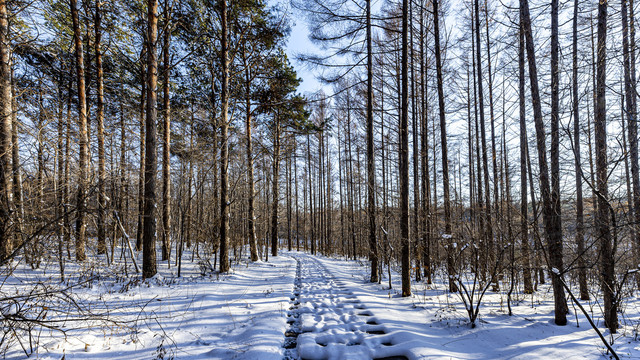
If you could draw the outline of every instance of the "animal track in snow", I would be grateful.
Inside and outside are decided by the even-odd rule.
[[[300,253],[293,253],[289,255],[297,261],[296,277],[293,294],[291,298],[291,306],[287,315],[289,327],[285,335],[285,360],[299,359],[303,360],[320,359],[364,359],[397,360],[408,358],[392,354],[388,351],[394,344],[385,327],[347,287],[344,282],[336,279],[321,262],[309,255]]]

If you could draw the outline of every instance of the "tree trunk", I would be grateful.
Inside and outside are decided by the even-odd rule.
[[[551,191],[550,195],[551,209],[548,215],[549,221],[552,225],[551,232],[549,238],[548,252],[552,268],[556,268],[560,273],[564,272],[563,259],[563,250],[561,216],[559,160],[559,80],[558,57],[559,53],[558,38],[558,0],[552,0],[551,7],[551,133],[550,156],[551,167],[550,171],[551,181]],[[551,275],[554,286],[554,291],[562,291],[564,296],[564,290],[561,284],[557,284],[561,281],[553,270]]]
[[[78,133],[79,141],[79,171],[77,193],[76,242],[76,259],[83,262],[86,258],[85,250],[86,236],[86,184],[88,177],[88,160],[87,115],[85,86],[84,69],[84,59],[83,48],[80,29],[77,0],[70,0],[70,5],[72,17],[76,58],[77,87],[78,95],[78,122],[79,128]]]
[[[140,75],[142,83],[141,88],[140,98],[139,119],[140,159],[138,183],[138,220],[136,238],[136,250],[138,251],[142,250],[142,243],[144,220],[144,198],[145,170],[145,153],[146,149],[145,138],[145,124],[146,90],[146,82],[145,57],[147,53],[146,49],[147,45],[145,41],[140,57],[140,65],[141,63]]]
[[[443,83],[442,64],[441,57],[439,23],[439,5],[437,0],[433,0],[434,24],[434,34],[437,80],[439,111],[441,148],[442,160],[443,186],[444,215],[445,227],[445,231],[443,235],[446,246],[447,258],[447,267],[449,286],[449,291],[453,293],[458,291],[455,279],[456,275],[454,253],[455,251],[451,221],[450,188],[447,139]]]
[[[250,93],[250,79],[249,68],[248,65],[245,69],[245,87],[246,125],[246,148],[247,156],[248,206],[248,238],[250,250],[250,255],[251,261],[258,261],[258,256],[255,228],[255,192],[254,169],[253,154],[252,131],[253,126],[252,123],[251,98]]]
[[[420,180],[418,168],[419,159],[418,126],[418,120],[419,116],[417,106],[416,82],[417,82],[414,65],[415,59],[414,49],[415,47],[414,37],[413,14],[412,8],[410,8],[410,51],[411,65],[410,69],[411,73],[411,82],[412,136],[412,147],[413,183],[413,214],[412,229],[414,261],[415,276],[416,282],[420,282],[422,275],[421,270],[420,231],[420,219],[419,215],[420,203]]]
[[[59,110],[57,128],[57,133],[56,156],[57,164],[55,164],[57,170],[56,205],[56,211],[55,215],[58,223],[57,231],[58,239],[58,247],[57,251],[60,273],[60,281],[63,282],[65,278],[64,271],[64,256],[63,252],[64,246],[64,234],[66,230],[63,221],[61,221],[63,215],[65,211],[65,201],[64,180],[64,139],[65,129],[68,119],[64,119],[63,114],[64,103],[63,96],[63,80],[61,75],[58,92]]]
[[[578,73],[578,58],[577,41],[578,35],[577,30],[578,8],[578,0],[574,0],[573,39],[573,47],[572,52],[573,60],[572,99],[572,107],[574,119],[573,128],[574,132],[573,136],[576,178],[576,232],[577,256],[578,278],[581,300],[589,300],[590,296],[588,291],[586,273],[586,265],[584,259],[585,253],[584,236],[584,210],[582,188],[582,177],[583,175],[581,162],[579,112]]]
[[[526,159],[527,157],[527,143],[528,139],[527,135],[526,120],[525,87],[525,60],[524,56],[525,46],[524,33],[522,21],[520,17],[519,42],[518,60],[519,62],[519,107],[520,129],[520,184],[521,188],[520,192],[521,196],[521,240],[523,273],[524,293],[529,294],[533,293],[533,288],[531,274],[530,252],[528,228],[527,173]]]
[[[373,48],[371,30],[371,0],[367,0],[367,98],[367,201],[369,216],[369,259],[371,262],[371,274],[369,281],[374,282],[378,282],[380,275],[378,272],[378,241],[376,238],[376,192],[375,155],[373,151]]]
[[[228,164],[229,160],[228,155],[229,146],[228,141],[228,131],[229,121],[228,117],[229,105],[229,80],[228,39],[227,8],[227,0],[219,0],[220,7],[221,33],[220,61],[222,68],[221,101],[221,113],[220,134],[221,138],[220,163],[220,253],[220,272],[225,273],[229,271],[228,246],[229,215],[228,192]]]
[[[278,216],[279,194],[279,177],[280,145],[280,131],[279,114],[274,114],[273,145],[272,179],[272,196],[273,200],[271,218],[271,256],[278,256]]]
[[[286,186],[287,197],[286,201],[287,213],[287,241],[288,251],[292,251],[292,229],[291,225],[292,219],[292,160],[291,162],[292,155],[290,152],[287,157],[286,170],[286,177],[287,181]],[[288,139],[291,140],[291,138]]]
[[[5,259],[12,252],[12,213],[11,166],[12,127],[13,115],[12,84],[11,59],[9,24],[6,0],[0,0],[0,259]]]
[[[400,154],[399,159],[400,193],[400,225],[402,253],[402,296],[406,297],[411,295],[410,272],[410,249],[409,226],[409,182],[408,159],[408,51],[408,0],[402,0],[402,56],[401,65],[402,69],[401,100],[400,108],[401,112],[399,131]]]
[[[529,10],[528,0],[520,0],[520,8],[525,36],[531,87],[531,92],[534,114],[540,176],[540,188],[543,204],[543,215],[547,239],[550,253],[549,257],[554,294],[555,314],[555,324],[560,325],[566,325],[566,315],[568,311],[561,276],[563,270],[562,257],[562,233],[558,216],[554,216],[554,207],[550,191],[549,176],[546,149],[546,134],[543,123],[537,75],[537,70]]]
[[[106,253],[105,225],[105,213],[106,203],[105,184],[106,180],[105,157],[104,128],[104,80],[102,62],[102,56],[101,39],[102,35],[101,28],[101,17],[102,19],[101,1],[97,0],[95,7],[95,44],[97,79],[97,120],[98,154],[98,214],[97,218],[98,236],[98,254],[102,254]]]
[[[636,222],[640,219],[640,173],[638,165],[638,148],[637,131],[636,112],[635,73],[635,64],[630,62],[631,55],[629,49],[629,30],[627,12],[627,0],[621,0],[621,6],[623,41],[625,98],[626,102],[623,113],[627,118],[627,122],[629,138],[629,159],[631,166],[632,192],[633,190],[631,212]],[[631,235],[635,252],[636,259],[640,257],[640,232],[635,226],[631,228]],[[640,285],[640,276],[636,276],[636,280]],[[635,54],[632,59],[635,61]]]
[[[367,201],[369,216],[369,259],[371,262],[371,275],[368,281],[377,282],[381,279],[378,273],[378,241],[376,238],[376,186],[375,163],[375,156],[373,147],[373,48],[371,30],[371,0],[367,0],[367,98]]]
[[[492,226],[499,228],[500,218],[498,214],[499,210],[498,176],[497,155],[495,135],[495,119],[493,93],[493,77],[491,64],[492,62],[490,50],[490,46],[488,6],[487,0],[485,0],[485,21],[487,52],[487,62],[488,80],[487,80],[489,95],[490,123],[492,155],[493,180],[494,210],[494,219],[492,219],[493,224],[488,233],[490,237],[488,245],[490,246],[490,262],[492,267],[496,265],[496,256],[501,245],[494,244]],[[498,278],[493,278],[494,283],[492,289],[494,291],[499,291],[499,285]],[[491,212],[489,209],[487,216],[491,217]],[[487,195],[489,194],[487,189]]]
[[[170,46],[172,26],[169,2],[165,0],[164,7],[164,17],[165,23],[163,41],[163,73],[164,77],[163,86],[163,106],[164,110],[163,139],[162,187],[162,260],[169,262],[171,250],[171,149],[171,110],[170,87],[170,71],[171,67],[170,60]]]
[[[598,8],[598,30],[597,53],[597,87],[595,117],[596,169],[598,200],[598,210],[596,214],[596,225],[597,237],[600,247],[601,284],[604,300],[604,314],[605,324],[611,333],[616,333],[618,327],[616,289],[616,282],[614,268],[614,246],[612,246],[612,240],[609,217],[610,213],[614,216],[608,197],[608,171],[606,121],[606,100],[605,96],[606,84],[606,48],[607,14],[608,0],[600,0]]]
[[[478,0],[475,0],[475,26],[477,78],[478,100],[479,121],[482,144],[482,160],[484,179],[484,193],[486,206],[484,210],[485,220],[485,238],[486,242],[485,247],[487,261],[486,265],[486,272],[491,272],[495,259],[494,253],[495,249],[494,245],[491,212],[492,214],[489,184],[489,175],[488,160],[486,138],[484,110],[484,100],[482,76],[482,59],[480,47],[480,31],[479,4]],[[488,273],[496,291],[498,284],[494,274]]]
[[[20,157],[19,151],[18,132],[19,123],[17,117],[17,103],[15,91],[15,81],[12,68],[12,124],[11,139],[12,145],[11,149],[12,153],[12,188],[14,208],[16,213],[15,217],[16,229],[14,239],[15,243],[14,245],[18,246],[22,243],[23,239],[24,209],[23,202],[22,173]],[[68,222],[64,222],[64,227],[65,231],[63,237],[66,243],[69,232]],[[63,198],[65,203],[69,203],[66,197],[69,185],[67,181],[64,181],[64,188],[66,192]],[[70,99],[67,106],[67,122],[69,121]],[[64,215],[65,219],[68,219],[68,214],[65,209]],[[68,91],[70,92],[72,84],[70,79]],[[68,122],[65,126],[69,127]]]
[[[147,38],[147,90],[145,136],[146,134],[144,204],[143,245],[143,278],[152,278],[156,273],[156,191],[157,151],[157,96],[156,92],[157,82],[157,14],[158,0],[147,0],[148,11]]]

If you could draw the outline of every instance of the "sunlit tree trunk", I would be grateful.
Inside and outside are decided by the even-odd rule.
[[[86,237],[86,183],[89,175],[88,170],[89,163],[87,124],[87,115],[85,85],[84,68],[84,58],[83,49],[78,12],[78,7],[77,0],[70,0],[73,27],[76,61],[77,88],[78,94],[78,120],[79,166],[76,213],[76,259],[82,261],[86,259],[85,249]]]
[[[143,278],[151,278],[157,273],[156,256],[156,183],[157,161],[157,95],[156,91],[157,79],[157,16],[158,0],[147,0],[148,11],[147,18],[147,74],[146,79],[147,83],[145,139],[145,166],[144,207],[143,242]]]

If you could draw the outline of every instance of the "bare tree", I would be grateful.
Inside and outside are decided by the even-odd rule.
[[[601,284],[604,300],[604,316],[605,324],[611,333],[615,333],[618,327],[616,289],[616,281],[614,269],[615,263],[615,244],[612,245],[612,238],[609,217],[616,218],[609,202],[608,185],[607,137],[606,128],[606,99],[605,95],[606,83],[606,46],[607,24],[608,0],[600,0],[598,8],[598,23],[597,60],[597,84],[595,116],[596,170],[598,207],[595,221],[600,253],[600,262]]]
[[[558,245],[561,241],[562,234],[558,217],[554,216],[554,210],[550,192],[549,171],[546,150],[546,133],[543,122],[537,74],[537,69],[529,9],[528,0],[520,0],[520,15],[522,19],[529,69],[529,74],[536,132],[539,168],[540,188],[543,204],[543,216],[550,257],[551,274],[554,292],[555,322],[558,326],[567,324],[566,315],[568,311],[564,290],[562,286],[562,253],[553,253],[559,250]]]
[[[79,128],[78,132],[79,140],[79,172],[77,189],[76,246],[76,259],[82,261],[86,259],[85,249],[86,239],[86,206],[88,170],[89,163],[87,124],[87,113],[84,70],[84,60],[83,47],[80,29],[77,0],[70,0],[70,5],[72,18],[76,59],[77,86],[78,96],[78,124]]]
[[[145,138],[145,164],[144,211],[143,236],[143,278],[151,278],[157,273],[156,254],[156,186],[157,158],[157,95],[156,91],[158,70],[157,65],[157,44],[158,20],[157,16],[158,0],[147,0],[148,11],[147,16],[147,75],[146,80],[147,84]]]
[[[401,70],[402,74],[401,93],[399,136],[400,149],[399,158],[400,194],[400,232],[402,248],[402,297],[411,296],[410,255],[409,218],[409,199],[408,132],[408,113],[409,109],[408,96],[408,0],[402,0],[402,51]]]

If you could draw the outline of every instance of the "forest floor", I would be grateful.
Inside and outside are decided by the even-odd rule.
[[[446,292],[443,274],[436,274],[434,286],[414,282],[411,297],[399,297],[400,277],[392,270],[392,290],[385,277],[381,284],[369,283],[366,263],[285,251],[265,262],[235,264],[229,274],[218,276],[207,271],[209,263],[184,260],[181,277],[177,277],[176,267],[159,264],[159,275],[143,282],[137,276],[127,276],[124,267],[100,267],[98,263],[84,263],[82,269],[67,269],[68,273],[85,274],[61,283],[54,264],[44,264],[37,271],[20,264],[0,285],[0,297],[11,300],[0,304],[2,315],[13,320],[3,322],[2,355],[8,359],[21,359],[31,352],[31,358],[46,359],[255,359],[474,359],[596,359],[608,357],[600,339],[577,308],[570,306],[569,324],[561,327],[553,324],[553,303],[549,285],[541,285],[538,292],[529,296],[515,290],[512,301],[513,316],[508,316],[506,291],[485,293],[476,328],[471,328],[460,296]],[[612,336],[602,328],[600,305],[594,301],[583,303],[621,358],[640,358],[640,342],[636,337],[640,326],[640,299],[634,295],[624,299],[620,332]],[[22,317],[38,320],[39,326],[20,321]]]

